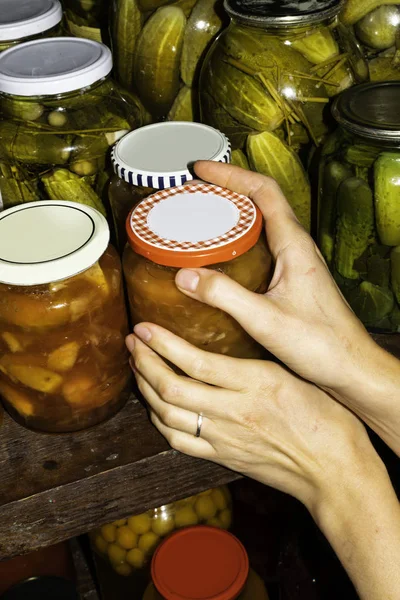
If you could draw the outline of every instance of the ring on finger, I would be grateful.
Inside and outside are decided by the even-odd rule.
[[[197,419],[197,427],[195,435],[196,438],[200,437],[201,433],[201,430],[203,422],[203,417],[201,413],[199,413]]]

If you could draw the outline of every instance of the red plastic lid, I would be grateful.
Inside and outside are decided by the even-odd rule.
[[[228,532],[213,527],[203,526],[195,526],[178,531],[165,540],[157,549],[153,557],[151,568],[153,583],[160,594],[167,600],[234,600],[244,588],[249,572],[249,563],[247,553],[244,547],[237,538]]]

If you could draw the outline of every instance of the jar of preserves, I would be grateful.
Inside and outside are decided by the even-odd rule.
[[[232,162],[274,178],[279,184],[299,219],[306,229],[310,229],[310,213],[311,195],[309,182],[297,155],[308,150],[310,142],[318,145],[328,131],[326,110],[329,99],[358,80],[367,79],[368,69],[352,35],[338,21],[341,0],[325,0],[315,3],[305,1],[289,3],[284,0],[268,0],[252,3],[242,0],[225,0],[225,7],[231,19],[230,25],[213,44],[203,65],[200,82],[200,99],[201,121],[220,129],[229,137],[233,149]]]
[[[69,32],[72,36],[84,38],[100,42],[106,42],[105,35],[108,23],[108,8],[106,0],[63,0],[65,11],[65,21]]]
[[[197,87],[199,71],[205,55],[211,43],[223,26],[226,20],[221,0],[112,0],[111,32],[113,53],[115,57],[115,70],[117,79],[123,86],[136,92],[155,121],[165,119],[183,121],[196,120],[197,106]]]
[[[18,422],[32,429],[51,432],[63,432],[80,430],[99,423],[114,414],[124,405],[130,390],[130,371],[124,339],[128,329],[121,280],[120,261],[114,249],[108,246],[109,228],[103,216],[93,208],[66,201],[53,202],[41,201],[11,208],[0,213],[0,394],[8,411]]]
[[[269,596],[261,578],[249,568],[249,560],[245,548],[237,538],[228,532],[205,526],[190,528],[172,535],[157,548],[153,558],[151,568],[152,582],[144,593],[143,600],[174,600],[178,598],[185,600],[197,599],[202,600],[268,600]]]
[[[135,571],[140,571],[148,565],[156,547],[167,536],[177,529],[204,523],[214,527],[229,529],[232,521],[231,497],[227,486],[210,489],[209,490],[182,500],[150,510],[145,513],[116,521],[91,532],[90,537],[96,553],[108,562],[116,573],[123,576],[129,576]]]
[[[223,134],[211,127],[197,123],[179,122],[164,122],[143,127],[128,134],[113,147],[111,158],[115,174],[111,180],[108,191],[110,208],[112,213],[118,248],[122,251],[127,241],[126,230],[126,219],[131,209],[143,199],[158,189],[163,189],[182,184],[193,179],[192,164],[197,160],[211,160],[225,163],[230,162],[230,143]]]
[[[336,281],[353,310],[368,328],[380,331],[396,331],[400,325],[400,211],[399,207],[400,177],[400,117],[398,109],[400,98],[400,82],[377,82],[358,86],[345,92],[333,105],[333,114],[340,127],[324,145],[320,167],[319,200],[319,246],[334,275]]]
[[[400,80],[400,56],[399,52],[400,30],[400,1],[386,0],[372,0],[372,2],[363,2],[359,0],[346,0],[341,15],[341,20],[345,25],[353,28],[355,35],[363,50],[369,64],[370,80],[375,81]]]
[[[55,36],[61,34],[62,8],[59,0],[20,0],[17,2],[14,0],[1,0],[0,5],[0,52],[23,42],[38,38]]]
[[[123,265],[133,325],[146,320],[164,327],[202,349],[217,353],[246,358],[258,358],[264,355],[264,349],[251,338],[232,317],[220,310],[186,296],[175,286],[175,275],[181,267],[208,267],[223,272],[247,289],[257,293],[265,293],[268,287],[271,269],[271,258],[262,231],[262,217],[260,211],[249,198],[210,184],[197,183],[192,185],[175,187],[156,193],[139,203],[129,216],[127,222],[128,243],[124,251]]]
[[[0,54],[0,187],[5,208],[23,202],[48,199],[55,200],[65,199],[88,204],[104,213],[101,197],[104,184],[108,179],[109,149],[120,137],[141,123],[140,106],[128,100],[109,77],[112,66],[111,51],[105,46],[95,41],[64,37],[27,42]]]

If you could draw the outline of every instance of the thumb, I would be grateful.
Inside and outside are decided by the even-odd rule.
[[[267,338],[272,332],[274,325],[276,309],[266,296],[249,291],[225,275],[208,269],[200,268],[198,269],[183,269],[178,272],[175,279],[178,289],[188,296],[199,301],[222,310],[232,316],[249,334],[253,338],[264,346]]]

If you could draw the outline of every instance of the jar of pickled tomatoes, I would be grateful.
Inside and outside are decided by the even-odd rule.
[[[128,329],[121,280],[120,261],[115,251],[109,244],[109,229],[105,218],[92,207],[65,201],[40,201],[17,206],[0,212],[0,395],[8,411],[20,423],[32,429],[50,432],[63,432],[80,430],[96,424],[117,412],[124,404],[129,394],[130,372],[124,339]]]

